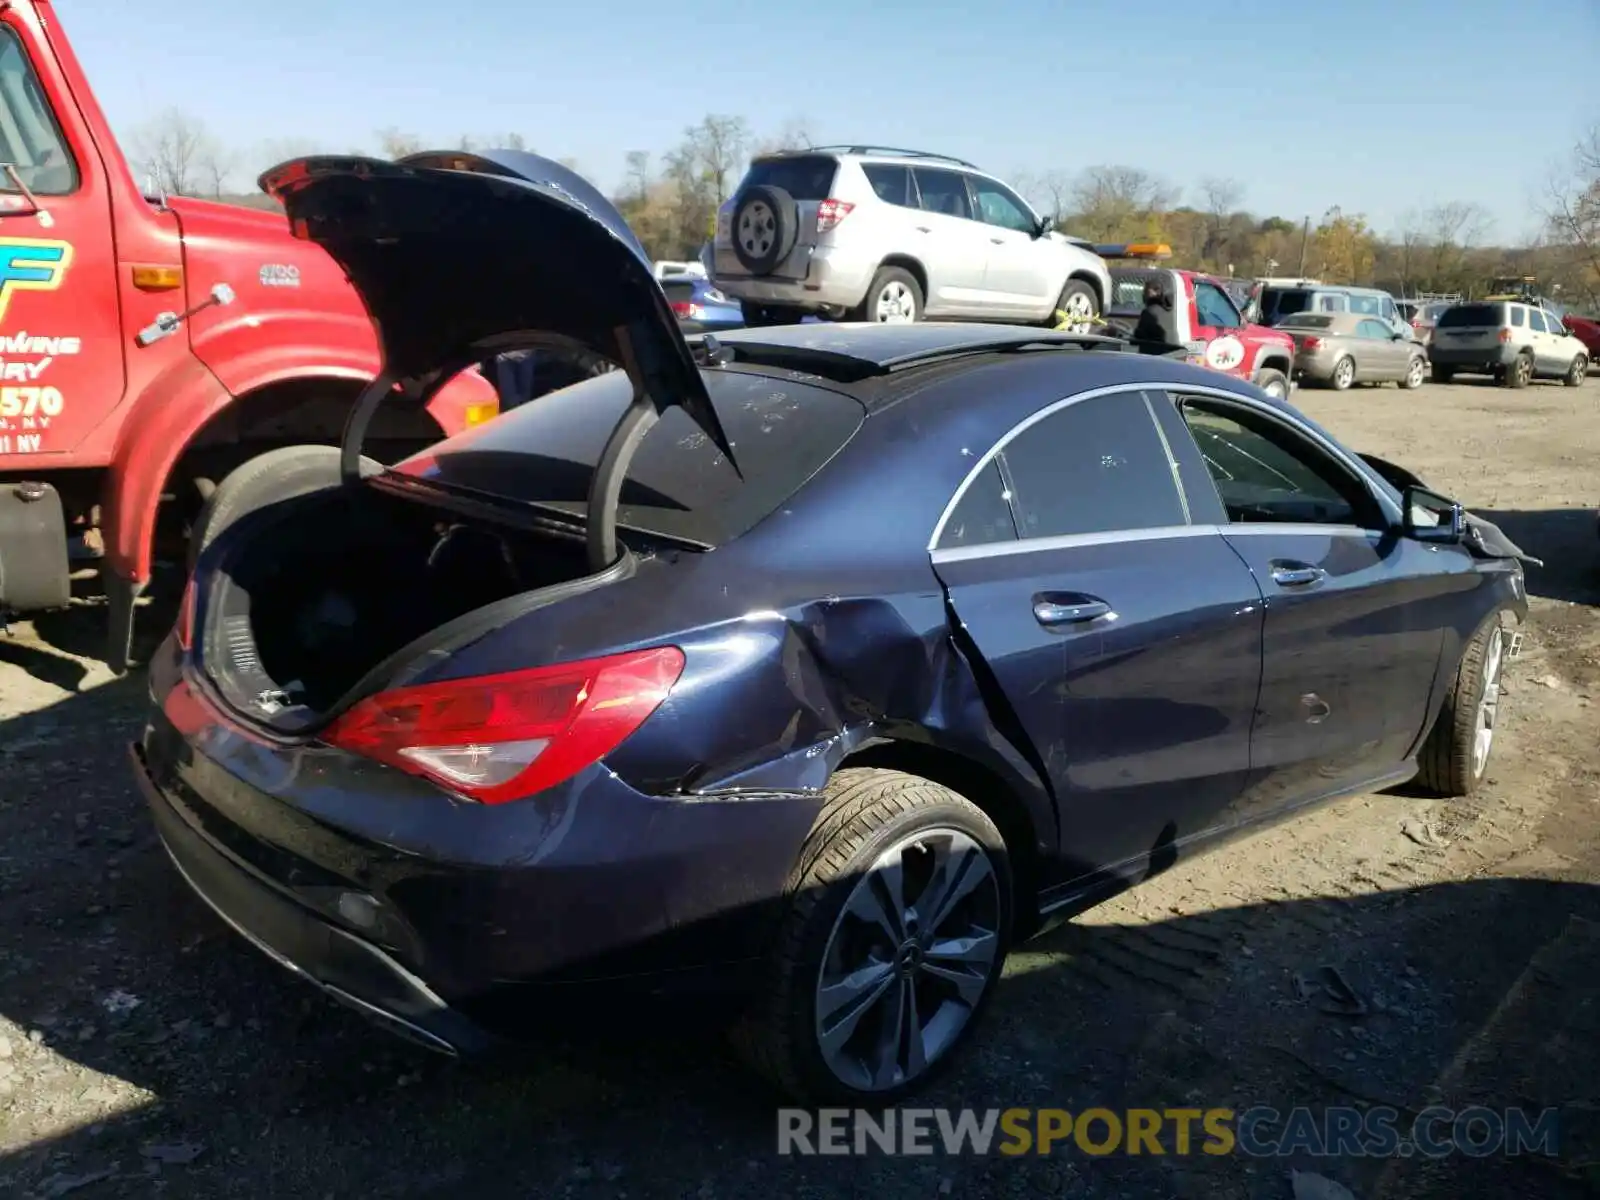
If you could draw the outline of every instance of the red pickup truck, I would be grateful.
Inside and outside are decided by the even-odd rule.
[[[184,540],[205,499],[231,471],[269,451],[298,444],[337,444],[348,409],[381,365],[372,320],[340,270],[320,246],[293,237],[282,214],[186,198],[151,198],[142,193],[107,124],[49,0],[0,1],[0,616],[66,607],[73,570],[98,565],[110,606],[110,664],[126,668],[135,602],[150,583],[157,552],[182,560]],[[495,391],[481,375],[468,371],[427,403],[385,405],[367,453],[388,462],[497,414]]]
[[[1270,394],[1283,400],[1290,394],[1294,344],[1290,335],[1245,321],[1220,279],[1202,273],[1153,265],[1172,254],[1164,243],[1097,245],[1093,249],[1110,264],[1136,262],[1153,264],[1137,266],[1111,265],[1112,295],[1105,311],[1110,322],[1131,329],[1143,307],[1143,288],[1150,279],[1160,279],[1174,300],[1174,317],[1179,333],[1178,342],[1194,347],[1196,361],[1212,369],[1256,384]]]

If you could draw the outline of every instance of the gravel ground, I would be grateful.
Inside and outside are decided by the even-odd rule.
[[[125,744],[141,727],[142,679],[111,680],[92,657],[98,614],[78,609],[0,637],[0,1194],[24,1197],[629,1197],[1072,1196],[1256,1198],[1291,1196],[1290,1170],[1317,1171],[1363,1196],[1589,1195],[1573,1162],[1455,1160],[1424,1172],[1374,1160],[1135,1157],[779,1159],[772,1097],[735,1067],[716,1036],[675,1025],[669,1037],[647,1011],[624,1034],[552,1029],[549,1046],[512,1061],[463,1067],[415,1052],[310,993],[221,928],[182,887],[153,839],[124,764]],[[1478,385],[1301,393],[1297,402],[1352,445],[1398,461],[1496,521],[1547,566],[1529,572],[1534,610],[1523,658],[1512,669],[1490,783],[1468,803],[1383,794],[1346,801],[1175,869],[1016,953],[986,1029],[928,1105],[1110,1107],[1388,1104],[1411,1112],[1442,1096],[1542,1105],[1580,1099],[1595,1039],[1560,1024],[1600,982],[1571,917],[1600,919],[1596,697],[1600,676],[1600,546],[1594,533],[1600,385],[1538,386],[1519,393]],[[1301,997],[1295,979],[1333,966],[1370,1004],[1366,1018],[1332,1017]]]

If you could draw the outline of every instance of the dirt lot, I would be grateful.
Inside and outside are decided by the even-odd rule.
[[[465,1068],[412,1051],[314,996],[217,926],[183,890],[151,835],[124,767],[124,745],[140,729],[142,680],[110,681],[90,659],[96,624],[78,612],[0,637],[0,1195],[224,1197],[889,1197],[959,1196],[1288,1197],[1290,1168],[1323,1172],[1361,1196],[1582,1195],[1582,1139],[1565,1138],[1562,1161],[1456,1159],[1430,1172],[1408,1161],[1147,1157],[778,1159],[772,1099],[732,1065],[718,1038],[640,1014],[625,1036],[552,1029],[549,1047],[518,1061]],[[1081,1107],[1387,1104],[1412,1112],[1431,1102],[1541,1105],[1592,1100],[1594,940],[1572,917],[1600,919],[1600,756],[1593,699],[1600,687],[1600,553],[1591,512],[1600,499],[1600,385],[1544,386],[1517,393],[1475,385],[1300,394],[1299,402],[1351,445],[1395,459],[1494,520],[1547,565],[1528,574],[1535,606],[1523,659],[1513,667],[1490,784],[1468,804],[1384,794],[1349,801],[1169,873],[1015,954],[987,1029],[929,1104]],[[1330,1016],[1299,996],[1295,976],[1333,965],[1371,1006],[1362,1019]]]

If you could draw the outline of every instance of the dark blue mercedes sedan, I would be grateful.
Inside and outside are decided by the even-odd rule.
[[[1320,802],[1417,779],[1441,794],[1469,793],[1485,776],[1503,672],[1526,611],[1520,551],[1497,530],[1391,464],[1353,453],[1292,408],[1243,383],[1106,338],[986,325],[810,325],[685,341],[641,247],[608,202],[566,169],[529,155],[448,153],[402,160],[305,159],[267,174],[297,233],[326,247],[360,289],[381,339],[387,369],[354,406],[343,450],[293,446],[219,487],[197,530],[198,559],[178,625],[149,669],[153,711],[132,756],[161,837],[183,879],[242,936],[343,1003],[438,1051],[463,1054],[534,1033],[545,1000],[622,988],[723,999],[749,1059],[792,1095],[812,1101],[888,1101],[946,1065],[994,992],[1008,946],[1197,850]],[[526,347],[598,352],[622,368],[561,390],[389,468],[359,454],[383,405],[416,403],[486,354]]]

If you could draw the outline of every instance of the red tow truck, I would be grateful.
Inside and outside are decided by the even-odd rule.
[[[319,246],[293,237],[283,214],[187,198],[148,198],[136,184],[49,0],[0,0],[0,617],[67,607],[73,572],[98,566],[110,608],[110,664],[126,669],[135,603],[150,583],[158,553],[182,559],[185,539],[206,498],[239,467],[281,448],[336,444],[352,402],[381,366],[371,319],[338,266]],[[384,406],[368,453],[388,462],[498,414],[495,390],[481,375],[468,370],[427,402]]]
[[[1179,344],[1190,346],[1196,363],[1240,379],[1250,381],[1277,398],[1287,398],[1292,389],[1293,339],[1282,332],[1247,322],[1229,295],[1222,279],[1198,272],[1153,265],[1111,266],[1112,295],[1105,311],[1109,322],[1130,331],[1143,309],[1143,290],[1148,280],[1159,279],[1173,298]],[[1127,262],[1154,263],[1171,257],[1171,248],[1158,242],[1093,246],[1094,251],[1110,264]]]

